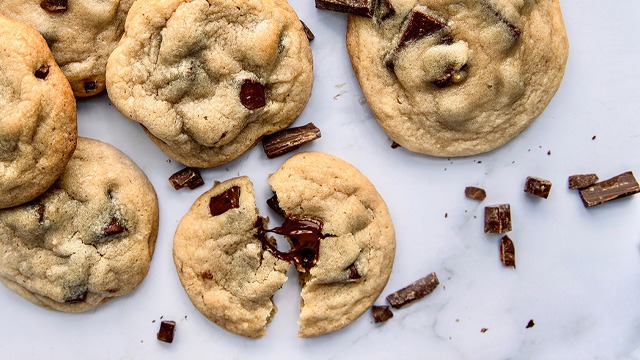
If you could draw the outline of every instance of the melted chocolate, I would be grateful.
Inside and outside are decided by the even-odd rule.
[[[209,205],[211,215],[216,216],[222,214],[231,209],[239,207],[239,198],[241,189],[237,186],[233,186],[222,193],[216,196],[211,197]]]
[[[250,79],[245,79],[241,87],[239,96],[241,104],[245,107],[250,110],[255,110],[264,107],[266,104],[266,97],[264,87],[262,84],[257,81]]]

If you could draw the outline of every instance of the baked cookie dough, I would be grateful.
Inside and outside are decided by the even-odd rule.
[[[301,153],[288,160],[268,180],[275,194],[267,203],[285,219],[282,225],[267,229],[266,220],[260,217],[256,208],[252,186],[246,177],[232,179],[218,185],[200,197],[179,224],[174,240],[174,258],[180,279],[193,303],[207,317],[225,329],[244,336],[259,337],[264,335],[265,327],[275,313],[272,297],[286,280],[285,273],[291,261],[296,265],[302,287],[302,296],[298,336],[311,337],[335,331],[349,324],[370,307],[383,290],[391,273],[395,252],[395,233],[387,207],[373,185],[353,166],[333,156],[321,153]],[[292,245],[289,251],[279,250],[276,241],[269,233],[284,235]]]
[[[18,205],[29,201],[41,194],[61,175],[76,146],[77,129],[75,99],[67,81],[55,62],[42,36],[33,28],[0,15],[0,40],[2,47],[0,54],[0,209]]]
[[[481,153],[497,148],[523,131],[545,108],[560,85],[568,56],[568,42],[558,0],[381,0],[373,18],[348,16],[347,45],[353,67],[369,105],[380,124],[392,140],[411,151],[438,156],[461,156]]]
[[[122,34],[127,13],[134,0],[1,0],[0,5],[0,13],[35,27],[45,38],[58,64],[70,83],[75,96],[82,97],[91,96],[99,93],[105,89],[105,68],[108,57],[117,44]]]
[[[154,189],[142,171],[125,155],[110,145],[91,139],[79,138],[77,148],[61,178],[45,193],[31,202],[14,208],[0,210],[0,282],[34,304],[51,309],[68,312],[81,312],[95,308],[109,300],[128,293],[138,286],[147,274],[154,248],[158,226],[158,205]]]
[[[303,110],[310,96],[313,78],[311,50],[301,23],[294,11],[284,0],[239,1],[235,0],[139,0],[134,3],[128,15],[125,33],[120,44],[110,56],[107,66],[107,86],[110,99],[120,112],[130,119],[142,124],[150,138],[169,156],[186,165],[194,167],[212,167],[231,161],[255,145],[261,137],[289,126]]]

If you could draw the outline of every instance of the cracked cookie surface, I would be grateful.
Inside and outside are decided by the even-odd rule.
[[[134,0],[2,0],[0,4],[0,13],[35,27],[45,38],[58,64],[68,79],[75,95],[79,97],[91,96],[99,93],[105,89],[105,69],[108,57],[116,46],[122,34],[127,13]]]
[[[28,300],[42,307],[68,312],[80,312],[92,309],[111,299],[131,292],[146,276],[154,249],[158,225],[158,206],[155,191],[143,172],[125,155],[110,145],[91,139],[79,138],[77,148],[61,178],[46,192],[31,202],[14,208],[0,210],[0,281],[9,288]]]
[[[133,5],[128,17],[124,37],[110,57],[107,66],[107,89],[112,102],[126,117],[142,124],[147,134],[167,155],[186,165],[194,167],[212,167],[231,161],[255,145],[262,136],[285,128],[293,122],[303,110],[310,96],[313,79],[311,50],[300,21],[291,7],[284,0],[237,1],[185,0],[140,0]]]
[[[209,319],[228,331],[241,335],[256,338],[265,335],[267,325],[277,310],[272,301],[273,295],[287,279],[285,273],[290,264],[278,259],[263,248],[261,243],[255,236],[259,215],[255,204],[253,185],[247,177],[238,177],[219,184],[199,197],[179,223],[174,239],[173,255],[179,278],[189,297],[198,310]],[[236,207],[211,207],[212,198],[223,198],[228,191],[234,192]]]
[[[523,131],[545,108],[560,85],[568,56],[568,42],[558,0],[467,0],[463,1],[441,0],[382,0],[374,18],[348,17],[347,44],[353,67],[369,105],[380,124],[392,140],[411,151],[438,156],[465,156],[489,151],[505,143]]]
[[[44,192],[62,173],[76,146],[77,129],[75,99],[67,81],[55,62],[42,36],[31,27],[0,15],[0,39],[3,45],[0,51],[0,209],[18,205],[31,200]]]
[[[325,236],[320,241],[318,258],[314,266],[307,270],[299,267],[302,297],[298,333],[299,337],[312,337],[335,331],[347,325],[371,307],[386,285],[391,272],[395,255],[395,233],[388,209],[384,201],[371,182],[352,165],[334,156],[316,152],[308,152],[296,155],[286,161],[269,179],[269,184],[276,195],[279,206],[287,216],[317,219],[323,222],[322,232]]]

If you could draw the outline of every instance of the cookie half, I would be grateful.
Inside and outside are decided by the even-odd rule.
[[[353,67],[369,105],[382,127],[393,140],[408,150],[438,156],[461,156],[482,153],[498,147],[518,135],[544,110],[561,83],[568,56],[568,41],[558,0],[528,0],[520,1],[498,0],[381,0],[373,18],[349,16],[347,33],[347,45]]]
[[[212,167],[231,161],[255,145],[263,135],[273,133],[290,125],[303,110],[310,96],[313,80],[311,50],[300,21],[292,8],[283,0],[242,1],[232,0],[215,1],[211,0],[141,0],[135,2],[128,16],[125,33],[120,44],[111,55],[107,67],[107,86],[110,99],[120,112],[130,119],[142,124],[150,138],[169,156],[186,165],[194,167]]]
[[[117,44],[124,30],[124,21],[134,0],[2,0],[0,4],[0,13],[35,27],[45,38],[58,64],[68,79],[75,95],[79,97],[91,96],[99,93],[105,89],[105,68],[108,57]]]
[[[57,65],[42,36],[33,28],[0,15],[0,39],[2,46],[0,53],[0,209],[18,205],[29,201],[41,194],[61,175],[76,146],[77,128],[75,100],[69,84]]]
[[[179,278],[189,297],[198,310],[209,319],[228,331],[241,335],[254,338],[262,337],[266,331],[266,327],[277,310],[271,298],[287,279],[285,273],[290,264],[277,258],[264,249],[256,234],[260,218],[255,204],[253,186],[248,177],[238,177],[219,184],[199,197],[179,223],[174,239],[173,254]]]
[[[14,208],[0,210],[0,281],[9,288],[28,300],[42,307],[68,312],[81,312],[95,308],[109,300],[128,293],[138,286],[147,274],[154,248],[158,226],[158,204],[154,189],[142,171],[125,155],[110,145],[91,139],[79,138],[77,148],[61,178],[45,193],[31,202]]]

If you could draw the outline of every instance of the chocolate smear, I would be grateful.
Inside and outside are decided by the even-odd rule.
[[[552,183],[548,180],[543,179],[529,176],[526,180],[524,192],[546,199],[548,198],[552,185]]]
[[[612,178],[592,185],[579,191],[585,207],[590,207],[598,205],[617,199],[640,193],[640,186],[631,171],[628,171]]]
[[[385,322],[393,317],[393,313],[390,308],[390,306],[372,306],[372,315],[375,323],[380,323]]]
[[[398,309],[410,304],[428,295],[438,286],[439,282],[435,272],[432,273],[423,278],[420,279],[406,287],[399,290],[387,296],[387,300],[392,307]]]
[[[175,321],[169,321],[163,320],[160,325],[159,331],[158,331],[157,335],[157,339],[160,341],[168,343],[172,343],[174,338],[175,327],[176,325]]]
[[[263,85],[255,80],[249,79],[245,79],[241,87],[239,95],[241,104],[245,107],[250,110],[255,110],[264,107],[266,104],[266,97]]]
[[[373,16],[375,0],[315,0],[315,6],[317,9],[326,10],[367,17],[371,17]]]
[[[189,167],[187,167],[171,175],[169,179],[170,184],[177,190],[187,187],[192,190],[204,184],[204,181],[198,169]]]
[[[288,128],[264,137],[262,143],[264,151],[268,158],[274,158],[282,155],[299,148],[303,145],[316,139],[321,137],[321,131],[313,123],[309,123],[303,126]]]
[[[484,189],[477,187],[471,186],[469,186],[465,188],[465,196],[468,198],[480,201],[483,201],[486,197],[486,192]]]
[[[498,204],[500,205],[485,206],[484,233],[497,234],[502,234],[511,231],[512,229],[510,206],[509,204]]]
[[[577,175],[572,175],[568,177],[569,189],[583,189],[598,182],[599,178],[596,174],[575,174]]]
[[[516,268],[515,257],[515,247],[513,241],[509,237],[505,235],[501,240],[500,247],[500,259],[504,266],[509,267]]]
[[[234,186],[215,196],[211,197],[209,205],[211,215],[216,216],[220,215],[231,209],[239,208],[239,199],[241,191],[240,187]]]

